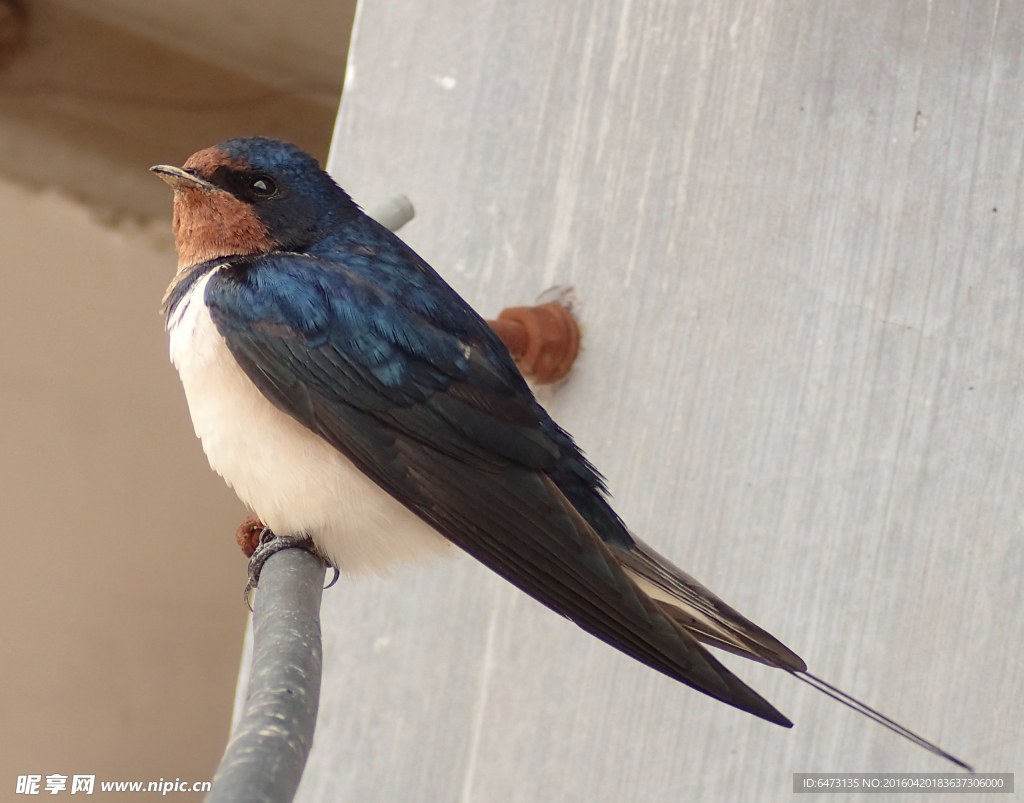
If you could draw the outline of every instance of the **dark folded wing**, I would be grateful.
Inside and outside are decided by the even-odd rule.
[[[547,419],[489,328],[439,279],[421,273],[411,299],[382,289],[387,283],[368,281],[366,267],[351,271],[344,262],[297,255],[275,255],[218,269],[207,285],[206,300],[216,325],[242,368],[269,400],[349,457],[367,475],[453,542],[531,596],[632,657],[715,698],[787,727],[791,723],[711,656],[676,620],[638,588],[613,554],[545,472],[565,466],[565,436]]]

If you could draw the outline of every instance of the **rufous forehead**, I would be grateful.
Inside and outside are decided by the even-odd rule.
[[[183,165],[185,169],[194,170],[205,178],[210,178],[219,167],[229,167],[235,169],[248,169],[252,166],[244,157],[238,156],[233,158],[221,148],[215,146],[198,151],[190,156]]]

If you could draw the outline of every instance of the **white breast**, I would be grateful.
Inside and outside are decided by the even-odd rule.
[[[271,404],[241,370],[212,321],[202,297],[212,272],[202,279],[180,303],[168,323],[170,355],[183,384],[196,433],[212,466],[273,532],[283,535],[309,534],[338,568],[346,571],[383,570],[396,561],[416,559],[450,546],[448,541],[369,479],[337,450]]]

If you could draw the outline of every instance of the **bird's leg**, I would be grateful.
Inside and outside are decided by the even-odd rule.
[[[274,554],[284,549],[295,548],[303,549],[315,555],[333,569],[334,577],[326,588],[333,586],[341,574],[316,548],[311,538],[298,536],[278,536],[256,516],[249,516],[242,523],[236,532],[236,541],[249,559],[248,572],[248,580],[244,593],[245,603],[251,608],[251,594],[258,586],[259,578],[265,563]]]

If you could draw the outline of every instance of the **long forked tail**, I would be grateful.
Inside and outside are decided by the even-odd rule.
[[[969,772],[974,772],[973,767],[871,707],[834,686],[819,678],[805,671],[788,670],[794,676],[824,694],[928,751],[953,763]]]
[[[693,578],[685,573],[631,533],[635,543],[630,548],[614,547],[614,551],[628,574],[664,611],[702,643],[784,670],[826,695],[917,745],[973,773],[973,767],[838,688],[809,673],[803,660],[771,635],[748,620]]]

